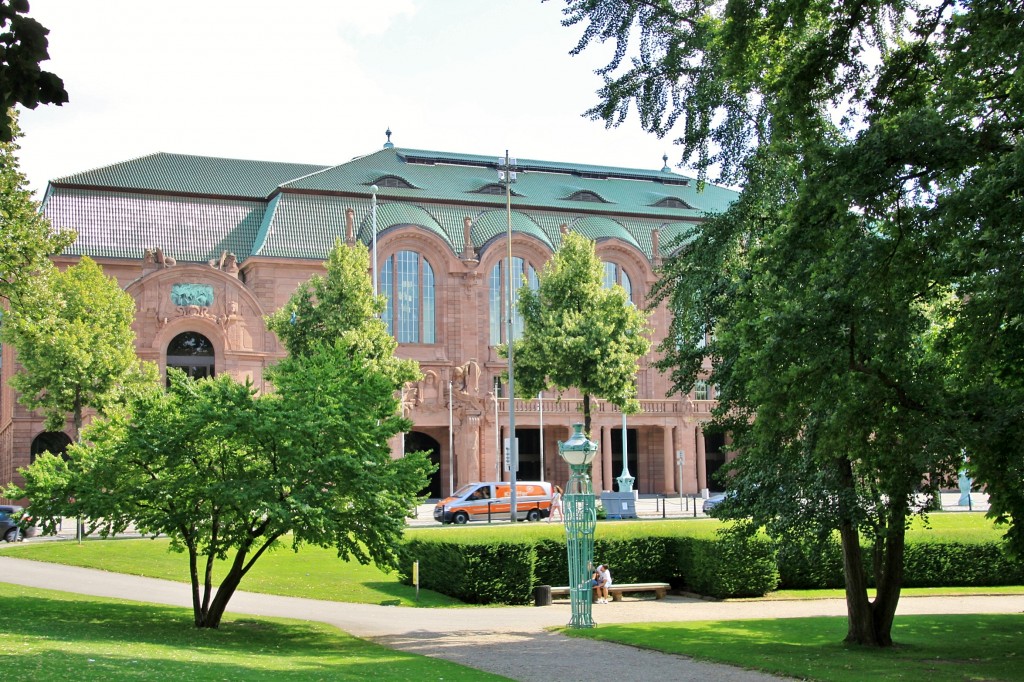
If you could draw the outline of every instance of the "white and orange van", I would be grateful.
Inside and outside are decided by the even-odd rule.
[[[508,519],[511,512],[511,482],[479,482],[465,485],[449,497],[437,503],[434,510],[434,519],[444,524],[450,523],[464,524],[471,520]],[[517,520],[537,521],[548,516],[550,511],[552,488],[550,483],[534,481],[516,481]]]

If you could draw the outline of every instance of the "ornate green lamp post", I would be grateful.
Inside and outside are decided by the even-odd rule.
[[[594,628],[592,616],[592,588],[590,583],[593,567],[594,535],[596,524],[596,514],[595,499],[589,472],[590,465],[598,448],[597,444],[587,439],[582,430],[583,424],[573,424],[573,433],[567,441],[558,443],[559,455],[570,465],[571,475],[566,485],[563,504],[567,542],[567,551],[572,617],[568,625],[573,628]]]

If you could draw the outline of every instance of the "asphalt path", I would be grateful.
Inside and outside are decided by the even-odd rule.
[[[780,679],[762,673],[634,648],[570,637],[550,629],[567,624],[571,611],[567,600],[558,600],[546,607],[415,608],[332,602],[238,591],[231,599],[228,614],[295,618],[328,623],[347,632],[404,651],[446,659],[518,680],[689,680],[743,682]],[[671,595],[663,600],[638,599],[593,606],[596,623],[663,622],[846,615],[844,599],[717,602]],[[188,584],[20,559],[0,555],[0,581],[19,585],[189,608],[192,603]],[[1024,595],[954,597],[902,597],[897,614],[1024,613]]]

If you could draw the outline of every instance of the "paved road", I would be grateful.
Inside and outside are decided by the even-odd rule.
[[[341,603],[240,592],[230,601],[230,613],[295,618],[325,622],[357,636],[368,638],[402,650],[446,659],[520,680],[560,679],[567,680],[721,680],[725,682],[755,682],[779,678],[722,665],[697,662],[687,658],[568,637],[545,628],[564,625],[570,618],[569,602],[560,600],[547,607],[512,607],[444,609],[424,609]],[[593,607],[597,623],[609,623],[801,617],[815,615],[845,615],[845,601],[836,599],[801,601],[713,602],[670,595],[666,600],[630,600]],[[27,586],[185,607],[192,605],[187,584],[18,559],[0,555],[0,581]],[[1019,613],[1024,611],[1024,595],[989,597],[928,597],[900,599],[899,614],[964,613]]]

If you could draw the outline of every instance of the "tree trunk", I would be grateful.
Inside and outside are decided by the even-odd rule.
[[[583,405],[584,427],[584,434],[589,440],[591,431],[591,421],[590,398],[589,394],[583,393]]]
[[[892,507],[886,520],[890,528],[876,541],[875,554],[880,561],[874,562],[877,596],[873,603],[868,597],[868,583],[860,541],[860,532],[842,501],[845,495],[840,495],[840,536],[843,555],[846,599],[848,615],[848,630],[845,643],[883,647],[892,646],[891,631],[902,583],[906,509],[902,506]],[[854,484],[852,464],[843,457],[839,462],[841,487],[852,492]]]
[[[187,543],[189,555],[189,562],[193,610],[194,614],[194,623],[196,628],[204,627],[204,615],[205,611],[200,598],[200,586],[198,576],[198,556],[194,543]]]
[[[848,631],[845,641],[851,643],[877,645],[871,604],[868,597],[868,583],[863,560],[858,529],[851,521],[844,519],[840,525],[840,535],[844,567],[845,589],[848,617]]]

